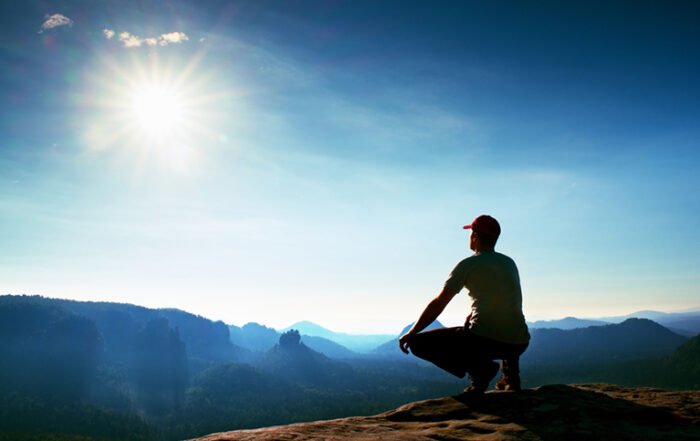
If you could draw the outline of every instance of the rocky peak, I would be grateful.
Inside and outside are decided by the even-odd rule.
[[[289,330],[281,335],[279,340],[279,344],[281,348],[290,349],[298,348],[300,346],[301,338],[300,334],[298,330]]]

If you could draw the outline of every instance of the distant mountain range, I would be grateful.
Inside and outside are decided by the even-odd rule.
[[[330,358],[312,349],[303,343],[298,331],[292,330],[282,334],[279,343],[256,359],[253,365],[277,377],[307,386],[312,386],[330,388],[342,388],[353,382],[353,371],[350,365]]]
[[[252,322],[240,327],[229,325],[230,337],[232,342],[236,345],[254,352],[265,352],[270,350],[278,343],[279,339],[283,332]],[[302,334],[300,339],[306,346],[331,358],[341,359],[346,358],[355,358],[362,355],[357,352],[353,351],[342,345],[330,339],[318,336]],[[350,340],[347,337],[341,340],[346,342]],[[293,329],[300,330],[296,328],[289,328],[288,330]],[[337,334],[349,336],[348,334]]]
[[[280,333],[274,329],[257,323],[251,322],[241,327],[228,325],[231,341],[235,344],[253,351],[264,352],[275,346],[279,342]]]
[[[363,335],[361,334],[351,334],[335,332],[308,321],[301,321],[281,330],[282,333],[292,329],[298,330],[302,335],[320,337],[337,343],[355,352],[366,353],[371,351],[380,345],[395,337],[394,335],[378,334]]]
[[[161,440],[183,439],[231,428],[247,428],[381,412],[407,402],[456,394],[463,389],[466,383],[413,356],[399,352],[397,337],[412,325],[393,335],[369,336],[386,339],[368,352],[358,353],[340,344],[354,337],[302,322],[285,333],[253,322],[239,328],[175,309],[153,309],[127,304],[50,299],[37,296],[0,296],[0,411],[0,425],[12,432],[61,433],[67,427],[81,427],[79,434],[89,433],[105,439],[117,433],[131,433],[118,438],[136,441],[150,439],[144,432],[162,433]],[[647,319],[634,319],[612,324],[571,329],[531,328],[531,345],[522,357],[521,374],[525,387],[568,382],[607,382],[627,385],[684,388],[700,388],[700,335],[689,339]],[[101,421],[99,432],[92,432],[85,421]],[[359,344],[367,344],[368,336],[361,336]],[[429,329],[443,326],[436,320]],[[302,331],[326,335],[303,335]],[[692,321],[692,314],[683,317]]]
[[[652,358],[668,355],[685,342],[688,337],[681,336],[650,320],[632,318],[618,324],[612,324],[567,330],[555,329],[531,329],[531,344],[521,358],[521,365],[576,365],[606,363],[626,360]]]
[[[611,317],[606,317],[599,319],[601,320],[613,323],[619,323],[630,318],[643,318],[652,320],[669,329],[682,335],[690,336],[694,336],[700,333],[700,310],[694,309],[688,311],[671,313],[645,310],[623,316]]]
[[[609,324],[609,322],[600,320],[580,319],[573,317],[566,317],[566,318],[555,320],[528,322],[528,327],[531,329],[546,328],[552,328],[565,330],[589,327],[590,326],[599,326]]]
[[[562,319],[528,322],[528,326],[532,329],[545,328],[553,328],[566,330],[571,329],[584,328],[590,326],[598,326],[615,323],[621,323],[630,318],[640,318],[652,320],[678,334],[690,337],[700,333],[700,309],[694,309],[686,311],[669,313],[649,310],[645,310],[621,316],[613,316],[589,319],[583,319],[572,317],[567,317]]]

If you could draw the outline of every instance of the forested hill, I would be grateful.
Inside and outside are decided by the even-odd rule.
[[[632,318],[621,323],[567,330],[553,329],[531,329],[531,344],[522,358],[522,365],[572,365],[610,363],[609,362],[658,357],[669,354],[686,341],[687,337],[681,336],[650,320]]]
[[[37,296],[0,296],[0,416],[0,440],[75,439],[90,441],[110,439],[137,440],[176,440],[234,427],[241,428],[338,417],[361,413],[379,412],[409,401],[446,395],[460,390],[465,386],[437,369],[407,358],[401,363],[385,363],[375,360],[357,360],[353,365],[328,358],[304,345],[297,331],[282,334],[277,345],[263,353],[244,352],[251,365],[238,362],[239,349],[230,343],[227,326],[178,310],[153,310],[132,305],[50,299]]]
[[[108,360],[123,360],[130,357],[136,335],[147,323],[162,321],[162,325],[175,332],[184,345],[189,358],[213,361],[235,360],[237,348],[230,342],[228,326],[222,322],[215,322],[200,316],[175,309],[151,309],[130,304],[103,302],[88,302],[46,298],[38,296],[0,296],[0,306],[11,309],[23,305],[31,305],[44,306],[67,312],[90,319],[94,322],[103,339],[104,356]]]

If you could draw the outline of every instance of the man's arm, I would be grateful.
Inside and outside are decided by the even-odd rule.
[[[419,318],[408,332],[399,338],[399,344],[400,348],[404,353],[408,353],[408,349],[410,346],[410,341],[413,336],[424,329],[434,321],[442,312],[447,305],[457,293],[445,287],[440,294],[431,301],[426,307]]]

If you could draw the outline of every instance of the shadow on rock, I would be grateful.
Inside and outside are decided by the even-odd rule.
[[[596,391],[565,385],[549,385],[518,392],[492,392],[479,396],[458,395],[450,398],[410,404],[382,415],[388,420],[394,422],[421,422],[430,423],[459,420],[464,424],[452,427],[464,433],[460,434],[453,432],[450,439],[467,439],[491,433],[499,433],[507,439],[578,440],[682,440],[695,441],[700,439],[700,425],[674,410],[644,405],[622,398],[615,398]]]

